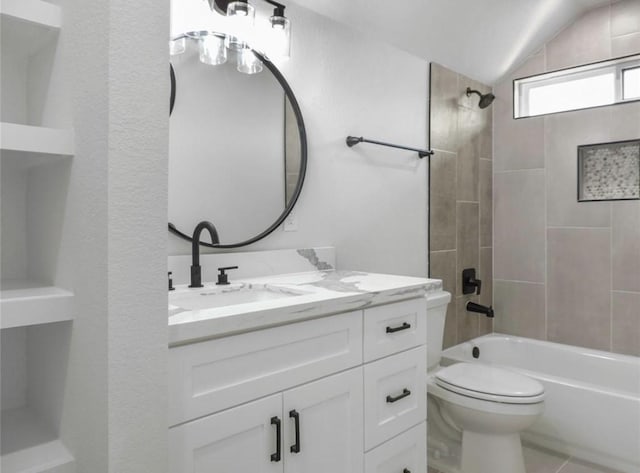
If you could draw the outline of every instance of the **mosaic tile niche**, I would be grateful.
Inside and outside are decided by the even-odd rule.
[[[640,199],[640,140],[578,146],[578,201],[631,200]]]

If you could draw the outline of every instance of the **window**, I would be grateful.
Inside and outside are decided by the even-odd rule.
[[[614,104],[632,100],[640,100],[640,55],[628,57],[538,75],[514,80],[514,117],[519,118]]]
[[[625,100],[640,99],[640,67],[634,67],[632,68],[624,69],[622,74],[623,88],[623,99]]]

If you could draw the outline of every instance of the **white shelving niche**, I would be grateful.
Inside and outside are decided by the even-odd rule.
[[[67,96],[61,81],[52,79],[65,63],[57,44],[63,23],[63,15],[59,5],[39,0],[0,0],[0,72],[0,163],[1,223],[0,332],[1,394],[0,405],[1,443],[0,470],[4,473],[75,473],[75,462],[59,433],[63,410],[67,363],[74,312],[72,291],[58,286],[56,267],[63,231],[67,189],[74,150],[74,134],[65,101]]]

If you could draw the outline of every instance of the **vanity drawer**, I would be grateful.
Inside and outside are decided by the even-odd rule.
[[[376,307],[364,310],[364,331],[365,335],[364,346],[364,360],[367,362],[418,346],[426,343],[426,298],[420,298]]]
[[[215,412],[358,365],[362,363],[362,311],[348,313],[281,326],[173,348],[169,352],[169,424],[174,425]]]
[[[365,365],[364,373],[365,439],[365,451],[369,450],[415,425],[426,420],[426,347],[423,346]]]
[[[427,471],[426,445],[427,439],[427,432],[426,421],[419,425],[388,441],[376,448],[372,450],[365,455],[365,473],[401,473],[405,471],[412,473],[423,473]]]

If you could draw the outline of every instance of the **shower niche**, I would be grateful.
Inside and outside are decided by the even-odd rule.
[[[640,200],[640,139],[578,146],[578,202],[625,200]]]

